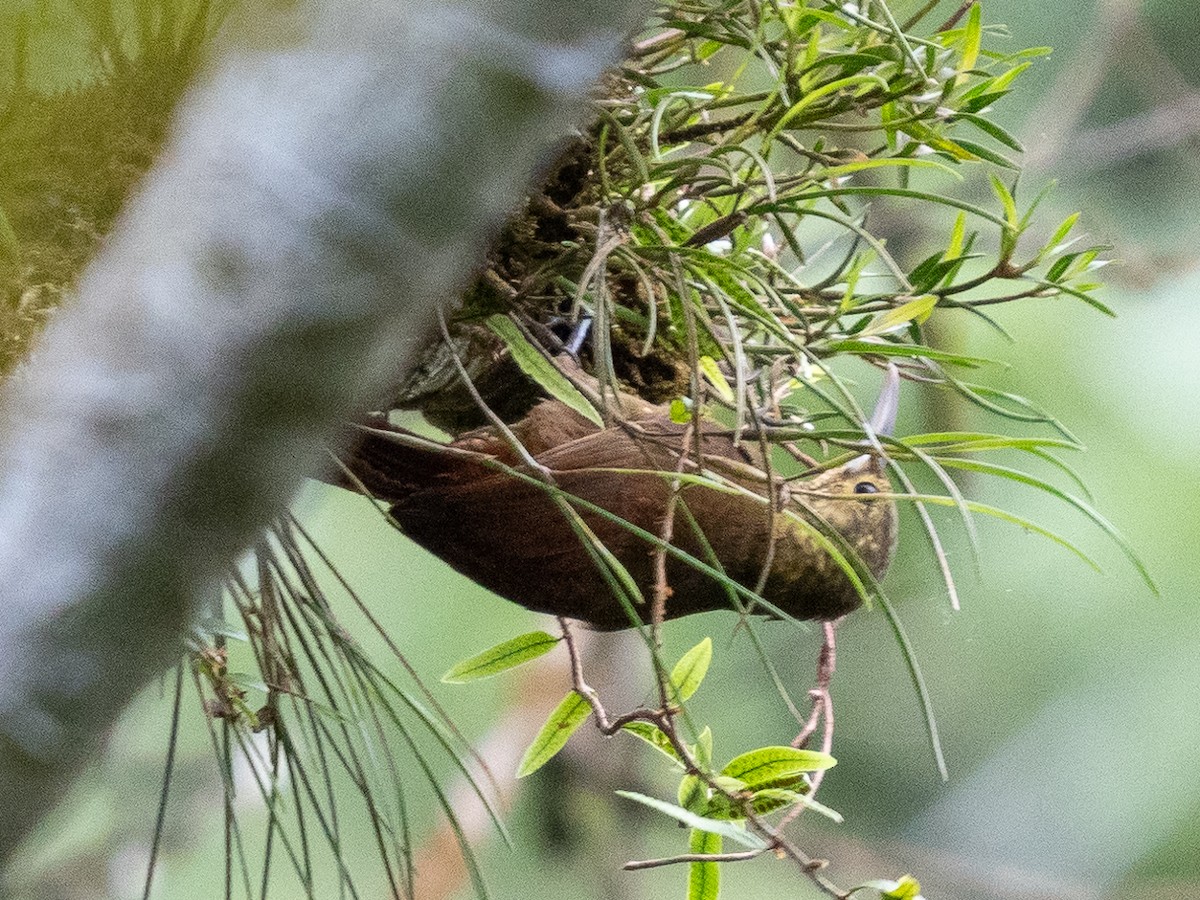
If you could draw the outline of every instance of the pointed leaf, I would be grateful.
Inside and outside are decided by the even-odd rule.
[[[523,664],[543,655],[553,649],[560,639],[542,631],[533,631],[496,645],[456,664],[441,677],[443,683],[459,684],[491,677]]]
[[[617,795],[640,803],[664,814],[694,829],[720,835],[750,849],[766,849],[767,843],[743,827],[731,822],[724,822],[700,816],[673,804],[635,792],[627,791],[615,791]]]
[[[879,314],[859,333],[860,337],[864,336],[879,335],[901,328],[911,322],[924,323],[936,307],[939,299],[936,295],[929,294],[914,299]]]
[[[679,756],[667,735],[656,726],[647,722],[635,721],[626,723],[622,726],[622,730],[639,738],[677,763],[682,764],[682,760]]]
[[[678,700],[686,701],[694,694],[704,679],[712,659],[712,645],[711,638],[707,637],[684,654],[672,670],[671,682]]]
[[[495,314],[486,319],[489,329],[504,341],[514,361],[523,372],[551,395],[598,426],[603,427],[603,420],[591,403],[538,349],[531,344],[518,327],[507,315]]]
[[[796,783],[806,773],[830,768],[836,764],[836,760],[828,754],[816,751],[798,749],[787,746],[772,746],[754,750],[736,757],[727,764],[720,774],[743,780],[751,790],[773,787],[785,787]]]
[[[571,735],[591,714],[592,708],[585,698],[572,689],[551,714],[537,736],[524,755],[518,768],[517,777],[522,778],[536,771],[552,758],[565,744]]]
[[[714,388],[719,396],[724,400],[731,403],[734,401],[734,392],[714,359],[706,355],[699,358],[699,366],[706,379]]]

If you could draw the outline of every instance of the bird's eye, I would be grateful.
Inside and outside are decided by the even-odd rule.
[[[879,489],[874,483],[867,481],[863,481],[856,484],[853,491],[857,494],[869,494],[878,493]]]

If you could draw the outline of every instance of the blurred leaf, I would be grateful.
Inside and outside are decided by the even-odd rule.
[[[670,681],[679,700],[686,701],[696,692],[705,677],[712,659],[712,638],[706,637],[684,654],[671,671]]]
[[[626,722],[622,727],[623,730],[639,738],[678,764],[682,764],[683,760],[679,756],[667,735],[660,729],[651,723],[642,721]]]
[[[540,657],[555,647],[560,639],[542,631],[535,631],[507,640],[458,663],[446,672],[441,679],[442,683],[460,684],[491,677]]]
[[[681,807],[697,814],[702,814],[706,811],[709,801],[708,788],[696,774],[686,774],[681,779],[677,789],[677,802]]]
[[[706,725],[702,730],[697,739],[694,750],[698,763],[706,769],[711,766],[712,762],[713,748],[713,735],[710,727]]]
[[[766,849],[767,843],[743,827],[733,823],[709,819],[667,802],[635,792],[619,790],[614,792],[619,796],[635,801],[664,814],[691,828],[720,835],[750,849]]]
[[[1155,596],[1160,596],[1160,591],[1145,565],[1131,545],[1118,529],[1087,502],[1043,480],[1015,469],[977,460],[935,456],[942,465],[1006,478],[1037,488],[1076,508],[1098,526],[1114,541],[1134,567]]]
[[[550,715],[546,722],[524,755],[518,768],[517,777],[521,779],[536,771],[557,754],[577,728],[591,715],[592,708],[585,698],[572,689]]]
[[[912,322],[920,324],[926,321],[936,306],[939,299],[936,295],[929,294],[914,299],[894,308],[878,314],[858,336],[880,335],[903,327]]]
[[[922,900],[919,883],[911,875],[906,875],[896,881],[879,879],[866,882],[862,886],[879,891],[881,900]]]
[[[709,356],[700,356],[699,361],[700,368],[705,377],[714,388],[722,399],[728,402],[734,402],[734,393],[727,380],[714,359]]]
[[[676,398],[671,401],[669,409],[669,415],[672,422],[676,424],[688,424],[692,419],[692,414],[690,406],[690,401],[686,398]]]
[[[974,68],[978,58],[982,41],[982,27],[981,4],[977,2],[971,6],[964,29],[962,54],[958,68],[960,75]]]
[[[718,900],[720,885],[720,865],[715,862],[692,862],[689,867],[688,888],[688,900]],[[693,829],[690,834],[689,853],[710,855],[722,853],[722,839],[720,835],[701,830]]]

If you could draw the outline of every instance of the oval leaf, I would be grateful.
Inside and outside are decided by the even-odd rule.
[[[694,694],[704,679],[712,659],[712,639],[707,637],[684,654],[672,670],[671,682],[678,700],[685,701]]]
[[[815,751],[798,749],[787,746],[773,746],[754,750],[736,757],[727,764],[720,774],[743,780],[751,791],[774,787],[785,787],[794,783],[806,773],[830,768],[837,763],[831,755]]]
[[[465,683],[493,676],[535,659],[550,651],[561,640],[541,630],[524,634],[496,645],[456,664],[442,676],[441,682],[454,684]]]
[[[552,758],[565,744],[571,735],[591,714],[592,708],[585,698],[572,689],[551,714],[537,736],[524,755],[518,768],[517,777],[522,778],[536,771]]]
[[[602,418],[591,403],[524,335],[515,323],[507,315],[495,314],[486,319],[489,329],[504,341],[514,361],[523,372],[553,397],[601,428],[604,424]]]

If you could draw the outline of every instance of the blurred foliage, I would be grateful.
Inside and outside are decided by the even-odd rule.
[[[120,21],[109,2],[79,3],[72,16],[45,3],[10,11],[0,23],[7,25],[8,68],[0,85],[0,247],[0,311],[0,374],[8,374],[27,352],[48,315],[70,289],[128,197],[159,151],[173,107],[197,70],[203,46],[219,24],[224,3],[181,3],[175,0],[138,3],[129,21]],[[66,18],[84,36],[96,65],[87,77],[54,91],[35,81],[43,53],[64,37],[53,31]]]

